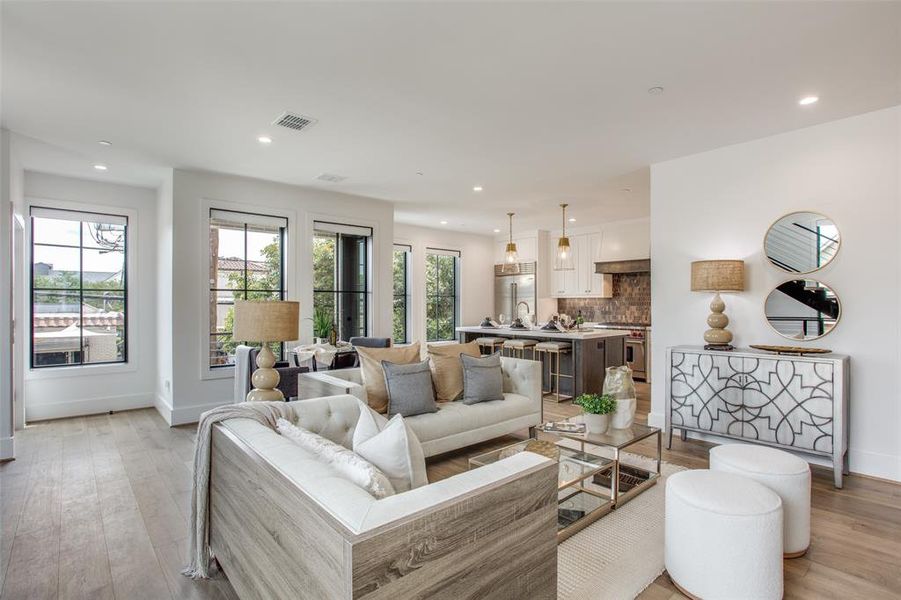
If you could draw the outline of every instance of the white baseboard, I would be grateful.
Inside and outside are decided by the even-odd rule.
[[[140,394],[134,394],[84,399],[76,399],[45,403],[25,403],[26,421],[36,421],[61,418],[105,413],[111,411],[119,411],[150,407],[154,406],[154,398],[152,394],[144,393]]]
[[[208,410],[232,403],[231,398],[228,401],[192,406],[172,408],[170,414],[171,420],[168,420],[171,426],[195,423],[198,422],[200,415]]]
[[[891,455],[859,450],[852,448],[849,450],[850,468],[850,472],[895,481],[901,481],[901,457],[895,455]]]
[[[155,397],[154,407],[167,423],[169,426],[173,426],[172,417],[173,408],[167,399],[158,393]]]
[[[0,460],[9,460],[15,458],[14,437],[10,437],[0,438]]]
[[[875,477],[888,480],[901,482],[901,457],[893,455],[864,451],[851,448],[849,452],[850,473]],[[743,441],[714,435],[689,431],[687,435],[689,439],[695,439],[716,444],[731,443],[741,443]],[[831,460],[825,457],[800,452],[796,454],[810,463],[832,469]],[[648,416],[648,425],[664,428],[664,419],[662,414],[651,412]],[[680,432],[677,428],[674,438],[679,436]],[[666,438],[664,438],[664,448],[666,445]]]

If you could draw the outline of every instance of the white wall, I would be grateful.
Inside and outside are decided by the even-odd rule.
[[[162,415],[170,415],[172,410],[173,352],[173,330],[172,326],[173,310],[173,236],[174,232],[173,213],[173,174],[170,170],[157,191],[157,217],[156,250],[157,271],[156,276],[156,314],[157,322],[156,339],[157,371],[155,379],[155,405]]]
[[[14,458],[12,387],[11,332],[12,281],[11,260],[12,236],[11,212],[12,204],[11,192],[12,178],[12,155],[10,149],[10,133],[3,128],[0,132],[0,460]]]
[[[105,210],[129,216],[128,314],[128,363],[119,365],[101,365],[58,368],[26,371],[24,384],[25,414],[27,420],[44,419],[153,406],[155,394],[156,353],[156,192],[151,189],[72,178],[26,171],[24,183],[25,205],[31,205],[88,210]],[[21,258],[23,269],[27,269],[30,258],[30,241],[26,230],[26,250]],[[28,310],[29,285],[22,288],[24,311]],[[30,365],[27,355],[31,347],[25,343],[21,347],[25,354],[24,365]],[[21,323],[29,323],[30,315],[16,315]]]
[[[314,219],[373,227],[374,234],[372,257],[372,274],[371,335],[391,336],[393,204],[379,200],[222,174],[176,170],[173,179],[172,371],[171,411],[162,415],[172,424],[194,422],[203,411],[233,400],[233,368],[210,370],[208,366],[208,281],[204,275],[208,259],[208,216],[210,207],[247,211],[288,217],[289,223],[286,272],[289,298],[301,301],[302,341],[312,340],[312,324],[307,318],[312,316],[312,232]]]
[[[901,220],[898,213],[901,208],[901,107],[896,107],[653,165],[651,171],[651,209],[653,360],[652,423],[663,423],[666,346],[701,343],[711,295],[689,292],[690,261],[701,259],[734,258],[746,260],[746,292],[724,295],[736,345],[786,343],[765,323],[763,301],[774,286],[790,277],[767,263],[762,250],[763,236],[772,222],[792,210],[814,210],[833,218],[842,235],[842,247],[835,260],[816,275],[834,289],[842,302],[842,320],[828,336],[807,344],[851,355],[850,458],[852,471],[901,481],[901,343],[901,285]]]
[[[411,330],[408,340],[426,342],[425,325],[425,254],[428,247],[461,251],[460,271],[460,325],[478,325],[484,317],[494,314],[494,281],[493,266],[494,240],[493,236],[469,234],[395,223],[394,232],[394,242],[413,246],[411,265]]]

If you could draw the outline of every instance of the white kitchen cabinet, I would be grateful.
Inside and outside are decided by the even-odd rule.
[[[574,269],[567,271],[557,271],[551,270],[551,284],[550,288],[551,296],[557,298],[601,297],[607,298],[612,297],[612,276],[596,274],[594,263],[600,260],[602,249],[602,236],[601,232],[569,235]],[[548,246],[549,252],[548,261],[552,270],[557,247],[557,237],[549,236]]]

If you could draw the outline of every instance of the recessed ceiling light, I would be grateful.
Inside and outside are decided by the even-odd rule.
[[[107,171],[108,169],[109,168],[105,165],[101,164],[96,164],[92,167],[96,170],[101,171]]]
[[[665,89],[661,86],[655,86],[648,89],[648,93],[652,95],[659,95],[663,93]]]
[[[447,225],[449,221],[443,220],[439,222],[441,223],[439,224],[443,225]]]
[[[473,187],[473,191],[475,192],[479,192],[483,191],[483,187],[478,185]]]
[[[631,188],[625,187],[627,188],[622,188],[622,190],[621,191],[625,193],[631,193]]]
[[[805,96],[799,100],[799,104],[803,106],[810,105],[815,103],[820,99],[816,96]]]
[[[107,140],[99,140],[98,143],[103,146],[111,146],[112,144],[113,143]]]
[[[494,231],[492,232],[496,233],[500,233],[501,231],[500,229],[496,228],[492,230]]]
[[[572,222],[570,223],[576,222],[576,219],[571,217],[571,218],[568,219],[568,222]]]
[[[424,175],[423,174],[423,172],[421,171],[417,171],[416,174],[420,176]]]
[[[266,136],[260,136],[257,138],[259,143],[264,144],[270,144],[272,143],[272,139],[270,137]]]

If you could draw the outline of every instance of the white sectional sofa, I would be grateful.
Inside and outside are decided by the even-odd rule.
[[[529,451],[404,493],[377,500],[289,439],[250,419],[232,419],[215,426],[213,430],[210,489],[210,542],[214,553],[241,599],[266,598],[454,598],[555,598],[556,591],[557,464]],[[355,397],[346,395],[298,401],[298,425],[349,448],[361,406]],[[421,432],[437,432],[431,440],[465,440],[462,429],[478,421],[474,413],[457,413],[460,408],[443,408],[447,426],[441,429],[428,421],[420,421]],[[531,408],[516,415],[497,406],[492,412],[495,424],[480,428],[473,440],[536,418]],[[511,407],[526,402],[521,386],[531,389],[532,377],[509,377]],[[507,373],[522,374],[519,363],[507,363]],[[450,447],[445,441],[431,448]]]
[[[432,456],[526,429],[531,429],[542,423],[541,362],[501,357],[504,386],[504,400],[467,405],[459,401],[438,404],[439,411],[405,418],[420,440],[426,457]],[[366,391],[362,384],[360,368],[299,374],[298,390],[301,398],[320,397],[341,394],[350,394],[366,402]]]

